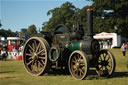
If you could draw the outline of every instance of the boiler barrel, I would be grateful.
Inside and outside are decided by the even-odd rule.
[[[97,40],[93,39],[94,40],[83,40],[71,43],[66,44],[65,43],[64,48],[70,49],[69,50],[72,52],[76,50],[81,50],[86,53],[90,53],[94,52],[92,53],[100,51],[99,50],[99,44]]]
[[[80,50],[81,49],[81,45],[82,41],[76,41],[78,42],[69,43],[64,45],[64,47],[70,50],[71,52],[75,50]]]

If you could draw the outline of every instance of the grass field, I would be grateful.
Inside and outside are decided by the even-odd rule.
[[[94,70],[93,73],[90,71],[89,75],[88,75],[86,80],[76,80],[71,77],[71,75],[57,75],[53,74],[41,76],[32,76],[26,72],[25,67],[24,69],[23,62],[21,61],[14,61],[10,60],[6,61],[0,61],[0,85],[128,85],[128,68],[126,68],[126,62],[127,58],[123,58],[120,49],[113,49],[111,50],[114,55],[115,55],[116,61],[116,69],[114,75],[113,74],[112,78],[106,78],[97,76],[96,72]],[[127,57],[128,55],[128,50],[127,52]]]

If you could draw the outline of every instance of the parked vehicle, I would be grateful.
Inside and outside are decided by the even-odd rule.
[[[87,38],[83,38],[83,35],[84,33],[80,24],[77,24],[73,31],[69,31],[69,30],[66,26],[62,25],[60,25],[56,28],[54,32],[42,32],[42,37],[33,37],[27,40],[27,41],[25,44],[23,52],[23,59],[24,65],[26,69],[30,74],[38,76],[49,72],[49,70],[55,69],[59,69],[68,71],[68,69],[73,78],[80,80],[85,79],[88,74],[89,70],[89,68],[96,68],[96,71],[98,75],[107,77],[112,75],[115,70],[115,59],[113,54],[108,50],[100,50],[100,46],[98,41],[93,38],[93,14],[92,16],[93,11],[92,8],[88,8],[87,10],[88,30],[88,36]]]

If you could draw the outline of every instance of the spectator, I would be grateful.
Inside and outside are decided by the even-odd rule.
[[[127,69],[128,67],[128,56],[127,58]]]
[[[4,47],[2,51],[1,52],[3,61],[4,60],[6,60],[8,55],[7,52],[7,51]]]
[[[126,53],[126,47],[124,43],[123,43],[121,47],[122,53],[123,53],[123,57],[125,57]]]
[[[18,52],[17,51],[15,48],[15,46],[12,51],[14,52]]]

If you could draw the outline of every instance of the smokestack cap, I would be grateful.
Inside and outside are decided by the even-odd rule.
[[[93,10],[93,7],[91,6],[90,5],[87,9],[87,11],[89,11]]]

